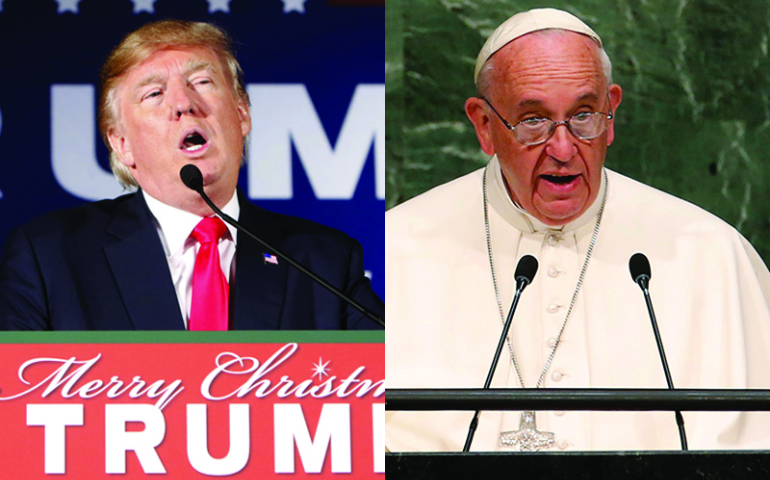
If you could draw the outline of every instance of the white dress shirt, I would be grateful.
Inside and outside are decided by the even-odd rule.
[[[190,236],[197,224],[204,218],[176,208],[163,203],[142,190],[146,202],[154,218],[156,227],[164,249],[186,328],[188,327],[191,306],[192,292],[192,279],[195,261],[200,244]],[[235,253],[237,241],[237,229],[226,223],[229,232],[219,241],[218,246],[222,270],[230,285],[234,279],[235,271]],[[222,210],[226,214],[237,219],[239,215],[240,209],[236,191]]]

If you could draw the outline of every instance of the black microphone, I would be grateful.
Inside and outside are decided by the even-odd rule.
[[[199,193],[203,192],[203,177],[199,168],[192,164],[187,164],[180,169],[180,177],[185,186]]]
[[[675,389],[673,383],[664,350],[649,291],[649,282],[651,278],[651,268],[648,258],[642,253],[636,253],[629,259],[629,268],[633,281],[639,285],[644,295],[648,311],[652,324],[667,383],[669,389]],[[684,426],[684,421],[680,410],[675,412],[677,425],[679,430],[680,440],[683,451],[687,451],[687,441]]]
[[[643,253],[636,253],[630,258],[629,267],[632,279],[644,290],[648,289],[650,278],[651,280],[651,269],[648,258]]]
[[[497,347],[492,364],[488,373],[483,389],[489,389],[490,385],[500,357],[520,296],[523,291],[532,281],[538,269],[538,263],[534,256],[526,255],[519,260],[514,276],[516,283],[516,291],[500,338]],[[470,425],[463,452],[468,452],[470,448],[477,427],[480,410],[476,410]]]
[[[385,321],[359,303],[345,295],[344,293],[316,274],[303,266],[241,225],[234,219],[223,212],[215,205],[204,191],[202,174],[198,167],[192,164],[187,164],[180,169],[180,177],[185,186],[197,192],[212,210],[219,215],[222,219],[275,253],[275,255],[285,261],[348,304],[376,323],[384,327]]]
[[[515,271],[514,278],[515,278],[517,291],[522,290],[531,283],[538,269],[538,263],[534,256],[526,255],[520,259],[520,260]]]

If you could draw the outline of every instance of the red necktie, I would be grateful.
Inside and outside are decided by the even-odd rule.
[[[227,228],[221,219],[217,217],[209,217],[201,220],[190,236],[200,243],[200,248],[197,254],[194,267],[192,285],[192,297],[189,330],[207,331],[212,330],[228,330],[228,306],[229,286],[221,268],[218,246],[218,241],[227,232]]]

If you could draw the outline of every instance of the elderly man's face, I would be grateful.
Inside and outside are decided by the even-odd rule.
[[[109,136],[111,144],[121,160],[130,170],[137,182],[147,193],[169,205],[200,214],[200,200],[196,193],[186,188],[180,181],[179,172],[182,166],[193,162],[202,172],[207,193],[221,206],[230,199],[236,186],[243,148],[243,137],[249,133],[251,126],[248,106],[234,98],[218,58],[210,49],[202,47],[163,49],[155,52],[143,62],[129,71],[117,89],[118,123]]]
[[[486,94],[499,113],[512,125],[532,117],[549,118],[556,122],[564,121],[581,112],[608,112],[610,108],[615,111],[623,95],[619,86],[607,87],[596,46],[588,37],[572,32],[541,33],[520,37],[498,51],[489,61],[495,61],[491,86]],[[473,97],[466,102],[466,112],[474,125],[483,150],[488,154],[497,153],[510,195],[522,208],[547,225],[563,225],[579,217],[597,198],[601,182],[601,171],[607,148],[613,141],[614,133],[612,122],[604,134],[588,141],[573,136],[565,126],[558,126],[550,139],[540,145],[528,146],[519,142],[483,100]]]

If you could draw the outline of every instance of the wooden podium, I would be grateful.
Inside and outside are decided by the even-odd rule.
[[[688,452],[667,451],[663,452],[616,452],[532,453],[386,453],[386,476],[387,480],[402,479],[475,479],[479,480],[487,478],[569,480],[575,479],[608,480],[643,480],[664,479],[687,480],[716,480],[765,479],[770,478],[770,452],[743,452],[706,451]]]
[[[546,452],[392,453],[386,453],[387,479],[479,479],[497,476],[501,478],[566,479],[608,479],[647,480],[653,479],[704,480],[770,479],[770,451],[624,451],[620,452]],[[770,411],[770,390],[691,390],[569,389],[421,389],[417,390],[389,389],[386,393],[386,410],[430,411],[435,410],[557,410],[635,411]]]

